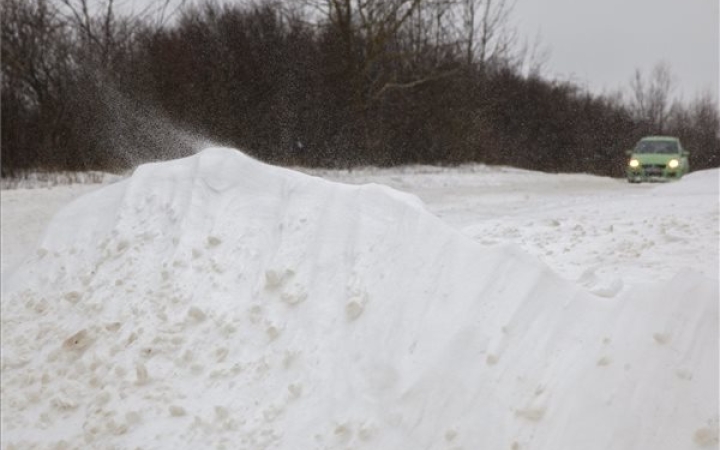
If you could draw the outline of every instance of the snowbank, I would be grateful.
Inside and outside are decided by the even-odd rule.
[[[654,189],[654,193],[658,195],[686,195],[690,194],[709,195],[717,197],[720,189],[720,169],[710,169],[696,172],[686,175],[678,182],[662,184]]]
[[[718,423],[717,283],[694,272],[681,273],[670,283],[646,286],[616,298],[597,297],[561,278],[514,246],[482,247],[427,212],[417,198],[377,185],[348,186],[261,164],[235,150],[215,148],[181,160],[141,166],[130,179],[82,197],[55,216],[35,254],[2,283],[2,448],[83,448],[412,449],[416,448],[665,449],[717,447]]]

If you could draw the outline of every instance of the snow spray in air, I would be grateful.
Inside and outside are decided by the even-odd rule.
[[[152,161],[167,160],[188,156],[215,144],[200,133],[178,125],[162,113],[160,108],[149,99],[143,98],[136,93],[131,94],[124,92],[111,82],[98,75],[88,77],[82,89],[78,89],[75,108],[85,111],[86,120],[78,121],[78,135],[82,136],[87,147],[96,150],[96,157],[105,161],[108,168],[124,170]]]

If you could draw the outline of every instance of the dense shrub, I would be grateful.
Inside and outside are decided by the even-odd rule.
[[[720,132],[716,102],[706,96],[689,105],[675,105],[660,126],[621,100],[591,94],[573,85],[521,74],[522,63],[508,46],[497,46],[495,54],[474,51],[437,9],[443,2],[377,2],[374,22],[351,8],[312,15],[302,9],[289,10],[277,2],[237,7],[207,3],[183,9],[171,24],[152,21],[147,17],[119,17],[104,10],[96,16],[73,15],[45,0],[2,0],[2,176],[30,169],[61,170],[122,170],[141,162],[187,154],[211,141],[242,148],[260,159],[281,164],[344,167],[357,165],[452,164],[474,161],[548,171],[583,172],[621,176],[626,150],[644,133],[666,133],[679,135],[691,152],[694,169],[719,166]]]

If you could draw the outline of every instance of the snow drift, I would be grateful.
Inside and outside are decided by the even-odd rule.
[[[718,437],[718,288],[714,281],[689,271],[667,284],[645,286],[616,298],[597,297],[556,276],[545,266],[512,246],[482,247],[429,214],[417,198],[378,185],[348,186],[259,163],[235,150],[214,148],[185,159],[140,166],[131,178],[81,198],[55,216],[36,252],[2,284],[2,448],[47,448],[406,449],[477,448],[500,449],[665,449],[717,447]]]

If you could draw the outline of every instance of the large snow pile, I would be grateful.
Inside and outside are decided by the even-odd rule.
[[[716,281],[687,270],[670,282],[643,286],[616,298],[597,297],[558,276],[514,246],[481,246],[428,213],[417,198],[377,185],[349,186],[258,163],[235,150],[214,148],[185,159],[139,167],[131,178],[80,198],[55,216],[35,254],[3,281],[2,322],[2,445],[8,449],[48,448],[403,449],[668,449],[718,447],[718,289]]]

